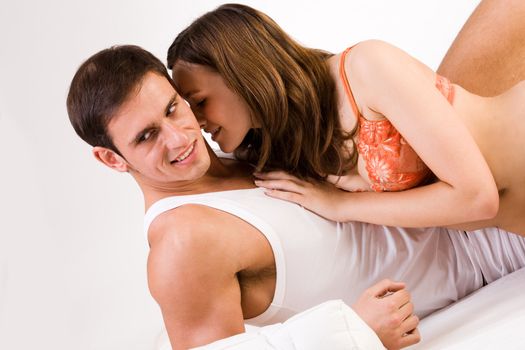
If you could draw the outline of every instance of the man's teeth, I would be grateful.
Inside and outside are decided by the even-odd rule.
[[[188,150],[178,157],[176,159],[177,163],[178,162],[182,161],[188,157],[193,150],[194,149],[194,145],[193,143],[189,149],[188,147]]]

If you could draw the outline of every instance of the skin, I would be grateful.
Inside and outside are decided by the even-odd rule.
[[[488,226],[498,226],[514,233],[525,234],[525,220],[519,209],[525,207],[525,194],[522,175],[525,171],[525,160],[516,150],[524,148],[525,144],[519,135],[525,135],[525,127],[522,122],[524,85],[520,84],[503,94],[492,98],[484,98],[470,93],[456,85],[454,105],[450,106],[433,85],[435,77],[431,70],[399,50],[383,43],[365,42],[349,54],[345,63],[348,76],[352,77],[354,93],[358,106],[366,119],[380,119],[385,114],[427,165],[439,179],[436,183],[397,193],[361,193],[339,192],[329,185],[315,186],[286,174],[277,172],[260,175],[263,180],[258,185],[268,188],[271,196],[295,202],[328,218],[341,221],[354,220],[411,227],[415,226],[444,225],[470,230]],[[374,58],[389,57],[389,65],[381,69],[382,62],[374,62]],[[402,72],[405,67],[411,67],[414,76],[409,79]],[[437,208],[433,203],[447,203]],[[496,188],[499,192],[499,212]],[[344,179],[341,186],[346,189]]]
[[[438,69],[438,73],[449,78],[469,91],[484,96],[494,96],[502,93],[521,81],[525,79],[525,27],[525,2],[518,0],[483,0],[468,19],[449,49]]]
[[[273,299],[275,288],[275,263],[272,250],[264,235],[249,224],[237,217],[209,207],[197,205],[185,205],[164,213],[155,219],[148,232],[150,251],[148,259],[148,280],[151,293],[160,306],[173,349],[184,349],[206,344],[244,331],[244,319],[255,317],[267,309]],[[149,72],[144,78],[141,85],[118,110],[108,127],[110,135],[123,157],[106,148],[96,147],[92,151],[98,160],[116,171],[129,173],[136,180],[144,195],[146,209],[160,199],[171,196],[248,188],[252,188],[251,168],[238,162],[219,160],[205,145],[198,123],[190,109],[165,78]],[[354,306],[377,332],[387,347],[397,349],[419,342],[418,318],[412,315],[413,307],[403,284],[385,280],[365,292]]]
[[[517,209],[525,207],[525,189],[521,174],[525,173],[525,160],[515,150],[525,147],[520,135],[525,135],[525,129],[521,116],[525,107],[523,100],[523,84],[519,84],[501,95],[491,98],[475,95],[456,85],[453,106],[448,102],[435,87],[436,75],[432,70],[399,49],[380,41],[366,41],[353,48],[345,60],[345,69],[359,110],[366,119],[375,120],[388,119],[396,128],[438,179],[435,183],[399,192],[370,193],[370,182],[363,160],[360,156],[355,170],[343,178],[333,177],[327,178],[345,192],[327,184],[312,184],[281,172],[258,174],[257,185],[268,189],[267,195],[297,203],[331,220],[344,221],[361,221],[387,225],[411,227],[446,226],[470,230],[488,226],[498,226],[514,233],[525,234],[525,219]],[[337,87],[341,124],[347,132],[353,128],[357,120],[346,95],[338,72],[340,55],[335,55],[327,61]],[[435,203],[447,203],[436,208]],[[173,78],[180,79],[178,72]],[[212,118],[204,113],[203,118]]]
[[[472,92],[485,96],[492,96],[502,93],[525,79],[525,23],[523,19],[525,15],[525,2],[518,0],[482,0],[461,30],[438,68],[438,73],[448,77],[455,82]],[[512,162],[515,161],[516,155],[503,154],[500,158],[503,164],[494,165],[502,167],[502,173],[494,176],[508,178],[508,183],[506,191],[501,198],[499,215],[506,215],[504,221],[512,223],[509,231],[523,233],[523,224],[514,220],[523,216],[522,212],[524,193],[518,189],[523,188],[524,182],[519,183],[519,174],[523,174],[523,168],[522,163],[518,162],[516,168]],[[493,148],[500,150],[500,140],[507,136],[502,134],[498,131],[493,139]],[[517,128],[514,135],[518,135],[522,131],[523,119],[518,117],[512,126]],[[510,138],[516,138],[511,133]]]
[[[395,284],[388,280],[383,280],[365,291],[353,306],[353,308],[371,328],[375,330],[378,335],[387,349],[399,349],[410,345],[415,339],[419,339],[420,336],[416,328],[418,321],[417,317],[412,315],[413,309],[413,305],[410,301],[410,296],[408,292],[402,289],[405,286],[401,283]],[[384,318],[385,310],[390,310],[390,318]]]
[[[211,139],[217,142],[223,152],[231,153],[238,147],[250,129],[255,127],[250,116],[250,109],[243,99],[227,87],[221,76],[205,66],[182,62],[174,67],[173,74],[180,83],[179,88],[183,96],[189,103],[204,131],[211,134]]]
[[[187,205],[164,214],[155,221],[149,232],[151,248],[148,265],[148,275],[151,291],[161,307],[172,343],[173,349],[187,348],[241,332],[244,328],[241,318],[256,315],[264,309],[273,292],[276,277],[269,273],[274,266],[271,250],[262,235],[246,223],[219,211],[204,207]],[[104,148],[95,147],[93,153],[98,160],[118,171],[127,171],[135,178],[143,192],[147,209],[153,202],[166,196],[251,187],[251,181],[247,175],[251,170],[234,163],[224,163],[202,148],[202,140],[197,136],[198,124],[184,106],[179,103],[173,116],[168,119],[165,111],[175,91],[164,85],[165,96],[159,95],[158,105],[143,123],[153,121],[161,132],[155,147],[143,150],[129,144],[128,136],[115,143],[123,152],[123,158]],[[510,7],[506,1],[483,1],[461,32],[439,70],[454,81],[463,79],[481,94],[491,94],[483,80],[483,76],[492,76],[489,80],[502,91],[513,85],[492,65],[471,65],[466,59],[480,52],[479,58],[494,56],[512,67],[521,67],[523,61],[502,53],[517,49],[503,39],[509,33],[503,28],[523,23],[514,17],[498,16],[505,11],[515,12],[525,7],[525,3],[515,0]],[[399,347],[408,345],[406,341],[415,338],[399,337],[399,333],[411,328],[403,321],[409,303],[405,303],[406,297],[396,292],[400,285],[389,281],[384,281],[368,290],[353,307],[356,311],[369,310],[368,316],[379,315],[378,319],[366,319],[365,315],[360,315],[379,333],[381,329],[398,336]],[[196,141],[195,154],[187,161],[191,176],[181,169],[185,166],[169,162],[186,152],[191,143]],[[124,123],[131,127],[131,116],[121,113],[121,122],[110,126],[111,135],[115,138],[128,135],[128,128],[117,131]],[[486,46],[476,45],[485,39],[489,42],[496,40],[509,46]],[[213,231],[200,220],[204,214],[213,225]],[[196,254],[190,254],[179,244],[190,244]],[[396,290],[390,297],[378,298],[387,291]],[[227,227],[231,224],[233,229],[217,232],[217,227]],[[393,312],[389,314],[381,314],[386,304]],[[208,258],[209,252],[216,252],[214,259]],[[243,250],[252,254],[238,256]],[[518,80],[525,78],[521,69]],[[235,245],[244,249],[228,249]],[[236,172],[246,175],[235,177]],[[470,50],[459,50],[471,46]],[[196,279],[190,276],[203,276]],[[130,136],[138,131],[134,129]]]

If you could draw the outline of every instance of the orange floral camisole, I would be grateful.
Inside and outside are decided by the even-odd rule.
[[[388,119],[376,120],[367,120],[362,116],[357,107],[344,67],[345,58],[351,47],[341,54],[339,70],[340,77],[343,82],[346,94],[354,112],[358,119],[357,144],[357,149],[365,164],[372,190],[377,192],[388,191],[402,191],[416,186],[423,182],[431,173],[430,169],[426,166],[416,153],[395,128]],[[436,87],[452,105],[454,97],[454,87],[447,78],[437,75],[436,80]]]

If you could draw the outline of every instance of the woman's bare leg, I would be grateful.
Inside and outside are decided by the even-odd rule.
[[[482,0],[478,6],[468,19],[451,46],[438,69],[438,73],[450,79],[470,91],[483,96],[491,96],[499,94],[525,78],[525,0]]]

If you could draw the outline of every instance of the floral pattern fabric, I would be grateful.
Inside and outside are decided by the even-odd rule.
[[[399,191],[413,187],[420,183],[425,177],[429,175],[430,171],[400,134],[387,119],[376,121],[367,120],[360,115],[358,139],[357,147],[360,154],[364,159],[366,168],[371,185],[371,189],[375,191]]]
[[[364,160],[372,190],[377,192],[388,191],[401,191],[414,187],[423,182],[431,173],[429,169],[388,119],[376,120],[367,120],[362,116],[357,107],[344,67],[344,59],[351,48],[347,48],[341,55],[339,71],[346,93],[355,115],[358,117],[359,128],[358,132],[357,149],[360,155]],[[437,75],[435,86],[452,105],[454,97],[454,86],[447,78]]]
[[[400,191],[414,187],[421,183],[431,172],[412,148],[390,122],[388,119],[376,120],[368,120],[359,114],[359,126],[357,148],[359,153],[365,161],[366,167],[372,190],[377,192],[384,191]],[[436,86],[443,95],[452,103],[454,90],[452,85],[449,80],[441,76],[437,76]]]

